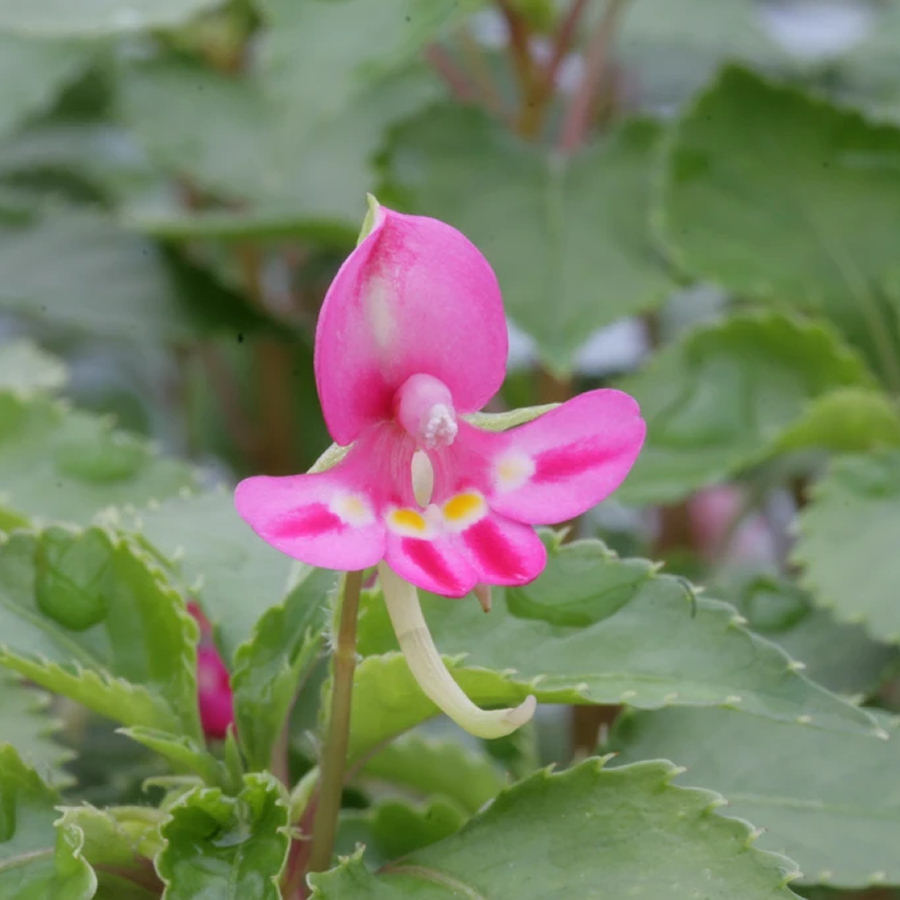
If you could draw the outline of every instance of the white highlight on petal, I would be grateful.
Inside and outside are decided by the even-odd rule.
[[[432,449],[439,447],[448,446],[453,443],[458,431],[458,425],[453,411],[444,404],[436,404],[431,409],[423,429],[423,440],[426,447]]]
[[[333,498],[329,504],[329,510],[342,519],[345,523],[354,527],[364,527],[371,524],[375,518],[374,512],[370,503],[364,495],[352,493],[344,493]]]
[[[413,492],[416,501],[422,508],[427,507],[431,501],[434,485],[434,470],[427,453],[421,450],[416,450],[413,455],[411,463],[411,473]]]
[[[382,353],[391,350],[394,336],[396,332],[394,315],[391,305],[391,287],[385,278],[376,275],[371,278],[366,285],[364,300],[365,315],[367,319],[376,345]]]
[[[432,639],[420,607],[417,589],[396,575],[383,561],[378,567],[379,577],[389,615],[400,645],[412,674],[422,690],[444,713],[463,729],[480,738],[498,738],[509,734],[530,721],[536,708],[536,698],[530,694],[518,707],[487,711],[480,709],[469,699],[448,672]]]
[[[535,471],[535,462],[530,456],[518,451],[510,451],[498,457],[494,464],[494,479],[495,487],[500,491],[510,491],[518,488],[525,484]]]

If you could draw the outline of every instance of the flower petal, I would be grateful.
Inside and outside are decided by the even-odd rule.
[[[385,561],[392,570],[404,580],[423,589],[443,596],[460,597],[471,591],[479,580],[478,573],[456,541],[451,536],[444,534],[436,537],[424,538],[394,533],[389,527],[387,534]]]
[[[511,521],[500,515],[489,514],[461,533],[460,538],[478,575],[478,582],[499,585],[522,585],[534,580],[543,570],[546,564],[546,548],[531,526]]]
[[[383,557],[385,548],[384,510],[391,504],[409,503],[413,499],[410,473],[413,443],[392,424],[369,429],[337,466],[322,473],[279,477],[255,476],[241,482],[234,493],[237,511],[263,539],[281,551],[314,566],[346,570],[362,569],[375,564]]]
[[[628,395],[616,390],[602,389],[581,394],[535,420],[505,433],[487,433],[462,422],[455,444],[435,460],[435,496],[440,499],[460,489],[463,484],[475,485],[485,493],[490,508],[514,521],[535,524],[553,524],[577,516],[611,494],[626,477],[642,446],[645,428],[637,403]]]
[[[394,394],[407,378],[418,373],[434,375],[450,389],[457,412],[476,411],[496,392],[503,380],[507,353],[507,332],[499,287],[491,267],[474,245],[457,230],[435,219],[399,214],[381,207],[373,230],[345,261],[331,285],[322,306],[316,334],[315,372],[323,413],[330,432],[339,444],[351,443],[371,422],[391,417]]]

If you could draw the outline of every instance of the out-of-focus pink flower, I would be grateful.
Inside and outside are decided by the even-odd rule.
[[[711,561],[718,559],[724,553],[728,559],[734,562],[757,563],[771,563],[777,559],[777,550],[772,532],[761,515],[754,513],[741,518],[744,508],[745,499],[741,490],[733,485],[721,485],[699,491],[689,500],[690,520],[692,536],[701,556]]]
[[[212,641],[210,624],[200,609],[195,603],[188,603],[188,609],[200,625],[201,637],[197,652],[197,669],[198,699],[201,722],[204,732],[207,736],[220,739],[225,737],[229,726],[234,722],[233,700],[228,671]]]
[[[500,387],[505,373],[507,332],[499,285],[486,259],[460,232],[437,220],[401,214],[376,206],[373,229],[343,264],[325,298],[316,333],[315,370],[318,390],[328,430],[338,444],[353,445],[338,465],[322,473],[280,477],[254,476],[238,484],[235,503],[240,514],[267,543],[311,565],[348,570],[364,569],[382,560],[405,581],[445,596],[463,596],[479,583],[513,585],[532,581],[545,566],[546,552],[532,525],[557,523],[575,517],[610,494],[624,480],[642,445],[645,427],[635,400],[618,390],[596,390],[584,393],[522,426],[499,434],[478,429],[462,417],[481,408]]]

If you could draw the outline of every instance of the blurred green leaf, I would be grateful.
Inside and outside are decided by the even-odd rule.
[[[309,570],[261,540],[236,513],[231,492],[223,488],[204,493],[173,498],[133,516],[118,513],[112,520],[124,529],[138,532],[166,559],[170,568],[170,577],[185,594],[195,598],[210,621],[226,664],[233,670],[238,646],[253,638],[259,618],[271,607],[284,603],[294,589],[304,592],[304,582],[298,578]],[[290,605],[290,620],[299,622],[302,617],[303,605]],[[260,660],[266,648],[259,647]]]
[[[622,383],[624,389],[636,396],[648,425],[648,437],[638,461],[617,496],[627,503],[674,502],[702,485],[713,483],[764,459],[783,446],[797,449],[809,440],[813,446],[828,446],[837,430],[839,443],[874,444],[896,428],[885,404],[876,399],[877,413],[835,423],[832,417],[844,411],[846,401],[860,395],[846,392],[847,387],[865,389],[872,396],[872,379],[861,359],[845,347],[831,330],[818,323],[771,314],[736,314],[724,321],[700,326],[654,356],[643,371]],[[823,399],[835,391],[840,392],[838,402]],[[865,430],[851,435],[847,429],[854,424]]]
[[[335,850],[339,856],[352,854],[357,843],[365,843],[367,864],[374,868],[454,834],[463,826],[466,817],[457,805],[438,798],[418,805],[394,799],[379,801],[366,810],[343,810]]]
[[[762,28],[756,4],[750,0],[718,0],[713,5],[704,0],[642,0],[626,5],[615,46],[617,60],[636,83],[634,89],[638,103],[655,109],[671,107],[684,101],[712,77],[717,67],[727,60],[739,59],[764,63],[784,58]]]
[[[898,661],[897,650],[891,646],[871,640],[860,626],[837,622],[827,610],[814,607],[809,593],[783,578],[766,573],[747,577],[741,585],[724,590],[724,594],[749,621],[748,627],[778,644],[793,658],[805,664],[805,673],[810,679],[832,691],[847,695],[872,695],[889,674],[889,667]]]
[[[121,733],[166,758],[176,773],[194,773],[200,775],[209,785],[220,785],[224,787],[228,786],[228,774],[223,764],[203,747],[186,735],[176,734],[142,726],[117,729]]]
[[[348,245],[364,206],[366,192],[375,188],[370,163],[385,127],[435,99],[441,89],[432,73],[417,66],[396,71],[366,84],[350,104],[334,109],[327,120],[305,120],[303,110],[291,109],[267,94],[258,76],[237,80],[185,63],[164,60],[130,68],[122,75],[120,99],[123,114],[150,155],[164,168],[239,208],[248,221],[243,228],[233,212],[215,210],[211,218],[233,232],[322,234],[332,240],[347,227]],[[200,233],[209,233],[209,217],[186,217],[161,230],[152,208],[131,211],[137,226],[146,220],[150,229],[160,233],[191,235],[191,222],[195,220]],[[334,73],[315,72],[315,84],[327,84]],[[353,34],[362,27],[358,21],[351,28]],[[313,5],[340,6],[315,0]]]
[[[49,695],[5,674],[0,672],[0,734],[3,740],[12,744],[23,763],[33,769],[44,782],[56,786],[65,786],[72,782],[71,776],[63,770],[63,764],[72,758],[74,754],[70,749],[58,743],[55,737],[60,727],[60,722],[50,709],[51,699]]]
[[[21,397],[33,392],[50,391],[60,388],[66,383],[68,376],[67,368],[59,359],[45,352],[28,340],[22,339],[0,345],[0,392],[9,392]]]
[[[38,535],[15,533],[0,548],[0,663],[44,687],[75,699],[96,712],[128,725],[141,725],[200,738],[195,678],[197,627],[178,594],[161,578],[160,573],[132,544],[95,527],[78,533],[54,526]]]
[[[437,645],[466,693],[481,706],[516,704],[531,692],[542,702],[627,704],[647,709],[682,704],[736,707],[747,713],[791,721],[801,717],[822,728],[868,732],[875,730],[869,716],[804,678],[780,648],[745,630],[733,607],[702,596],[693,599],[684,580],[661,574],[648,560],[615,558],[598,540],[550,546],[547,568],[535,582],[523,588],[495,589],[492,612],[486,617],[473,597],[463,601],[424,596],[422,607]],[[350,748],[351,759],[438,712],[420,691],[400,654],[379,591],[363,594],[359,626],[359,651],[365,656],[356,669]],[[521,594],[542,589],[542,583],[555,585],[555,595],[546,594],[546,609],[529,608],[527,618],[518,612]],[[567,610],[575,599],[581,614],[580,625],[560,624],[556,609]]]
[[[557,373],[571,372],[574,351],[601,325],[658,306],[669,292],[669,279],[653,247],[649,227],[651,177],[662,128],[649,119],[629,122],[600,144],[585,151],[567,163],[523,143],[483,113],[475,109],[446,105],[434,107],[392,130],[385,154],[385,186],[415,212],[436,216],[461,229],[483,251],[497,273],[509,313],[536,340],[543,361]]]
[[[28,39],[0,34],[0,135],[8,132],[25,118],[44,111],[53,101],[62,88],[86,66],[94,52],[94,48],[85,44]],[[0,0],[0,20],[5,3]]]
[[[666,242],[682,268],[694,276],[714,280],[732,292],[773,304],[824,312],[869,353],[894,388],[900,387],[898,343],[889,328],[894,313],[886,303],[884,283],[888,268],[896,262],[896,210],[900,201],[900,128],[867,122],[858,112],[835,107],[790,87],[774,84],[747,70],[731,67],[692,105],[674,131],[665,172],[661,223]]]
[[[34,0],[24,4],[15,0],[0,0],[0,30],[22,35],[85,37],[176,26],[183,23],[200,12],[221,4],[223,0],[78,0],[77,5],[65,0]]]
[[[602,760],[591,759],[559,775],[542,771],[502,792],[486,810],[472,819],[459,833],[386,866],[376,876],[366,871],[359,856],[344,860],[335,870],[310,877],[317,898],[490,897],[514,896],[523,900],[560,896],[612,900],[640,892],[647,896],[694,896],[722,899],[794,897],[786,885],[789,860],[755,850],[749,825],[709,814],[720,798],[713,793],[675,787],[670,782],[677,771],[667,762],[643,763],[618,769],[604,769]]]
[[[817,446],[840,452],[860,452],[873,448],[888,446],[900,446],[900,415],[895,400],[884,392],[854,387],[849,387],[831,391],[814,399],[809,405],[801,418],[782,435],[777,448],[782,451]]]
[[[166,885],[165,896],[170,900],[197,900],[203,896],[223,900],[279,900],[278,881],[286,861],[290,842],[287,801],[283,787],[268,773],[253,773],[245,776],[243,789],[237,797],[224,795],[220,789],[193,789],[170,807],[171,820],[161,829],[167,844],[156,860],[157,870]]]
[[[153,869],[152,860],[162,847],[158,828],[166,814],[156,808],[147,806],[129,806],[111,807],[101,810],[88,804],[75,807],[63,807],[56,827],[77,829],[83,837],[82,855],[95,869],[98,880],[98,891],[95,898],[114,900],[141,900],[159,897],[161,885]]]
[[[800,725],[770,721],[756,723],[730,710],[672,710],[629,716],[618,722],[609,744],[621,754],[615,758],[626,763],[640,759],[665,757],[689,768],[680,781],[722,792],[729,803],[720,810],[723,815],[751,822],[761,828],[760,847],[789,855],[803,872],[801,881],[851,887],[900,883],[900,865],[896,851],[900,836],[900,745],[896,722],[881,714],[880,720],[891,736],[890,741],[849,734],[816,734]]]
[[[832,610],[838,621],[861,623],[876,640],[900,643],[900,605],[897,600],[900,577],[896,567],[897,549],[900,544],[900,452],[885,453],[846,457],[835,460],[825,478],[816,485],[812,502],[801,511],[799,518],[799,537],[793,552],[793,560],[803,567],[802,581],[811,592],[816,602]]]
[[[0,895],[11,900],[89,900],[95,895],[96,879],[93,872],[82,856],[82,834],[68,825],[55,832],[53,823],[57,816],[55,807],[59,799],[55,791],[42,782],[36,772],[25,765],[10,744],[0,744],[0,824]]]
[[[18,524],[30,520],[35,522],[62,521],[86,523],[101,509],[112,504],[141,504],[173,494],[195,482],[194,471],[184,463],[158,456],[147,442],[130,434],[114,429],[110,420],[95,415],[71,410],[62,402],[43,396],[20,397],[0,390],[0,530],[6,517]],[[0,351],[0,361],[17,358]]]
[[[231,683],[234,694],[235,716],[241,743],[251,768],[265,769],[270,764],[273,747],[281,735],[292,702],[297,692],[303,689],[305,679],[321,651],[329,607],[329,600],[339,587],[340,575],[334,571],[306,567],[294,587],[279,605],[271,607],[257,622],[252,637],[237,649]]]
[[[0,268],[5,274],[0,286],[0,305],[22,311],[35,318],[82,333],[143,343],[182,340],[195,335],[198,329],[222,330],[248,328],[259,319],[239,299],[208,278],[202,285],[197,270],[170,252],[163,252],[143,237],[129,233],[99,214],[66,212],[47,217],[28,227],[0,229]]]
[[[436,795],[450,798],[470,813],[474,813],[497,794],[506,782],[504,774],[489,758],[464,747],[456,741],[431,739],[412,734],[397,739],[367,759],[361,771],[363,776],[413,791],[424,796]]]

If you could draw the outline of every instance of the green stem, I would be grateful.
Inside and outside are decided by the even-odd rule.
[[[356,630],[358,609],[363,572],[351,572],[346,575],[340,615],[337,645],[333,657],[333,683],[329,723],[320,765],[321,775],[308,870],[314,872],[326,870],[331,864],[340,808],[348,743],[353,679],[356,661]]]

